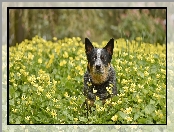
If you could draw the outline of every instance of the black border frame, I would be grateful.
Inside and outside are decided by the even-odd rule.
[[[7,7],[7,125],[167,125],[167,7]],[[9,121],[9,111],[10,113],[9,108],[9,10],[12,9],[166,9],[166,124],[10,124]]]

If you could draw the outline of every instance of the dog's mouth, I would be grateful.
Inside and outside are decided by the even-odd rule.
[[[93,67],[93,69],[90,73],[92,78],[93,83],[97,84],[101,84],[107,80],[108,78],[108,73],[109,75],[108,70],[108,69],[104,67],[100,67],[100,68]]]
[[[95,72],[97,74],[105,74],[103,73],[105,72],[100,69],[96,69]]]
[[[93,73],[97,74],[101,74],[100,75],[105,73],[105,68],[101,66],[94,66],[93,69]]]

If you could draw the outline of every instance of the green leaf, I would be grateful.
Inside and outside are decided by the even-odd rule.
[[[150,104],[151,105],[147,105],[144,110],[145,110],[145,114],[150,114],[155,110],[155,106]]]
[[[144,78],[144,73],[140,71],[137,71],[137,73],[140,77]]]
[[[79,117],[79,120],[83,122],[87,122],[88,120],[88,119],[83,117]]]
[[[123,111],[118,111],[118,115],[120,115],[123,119],[128,115],[122,112]]]
[[[117,96],[113,96],[112,99],[112,101],[118,101],[119,97]]]
[[[151,73],[156,73],[157,71],[157,66],[155,65],[154,64],[151,68]]]
[[[107,122],[107,124],[116,124],[112,121],[108,121],[110,122]]]
[[[146,124],[146,120],[148,119],[145,118],[140,118],[139,120],[138,118],[138,123],[141,124]]]
[[[134,120],[138,119],[140,116],[140,114],[139,113],[135,113],[134,118]]]
[[[148,93],[148,90],[144,89],[142,89],[143,93],[146,94]]]
[[[53,69],[53,73],[52,71],[53,74],[57,74],[57,69]]]
[[[150,100],[150,104],[155,104],[155,101],[151,99]]]

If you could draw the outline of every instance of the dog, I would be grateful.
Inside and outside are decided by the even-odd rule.
[[[88,38],[85,38],[85,47],[88,64],[87,65],[87,70],[84,75],[84,86],[83,93],[86,97],[85,103],[89,105],[89,106],[93,106],[96,99],[97,98],[103,102],[104,105],[106,99],[110,98],[117,94],[116,80],[115,71],[111,64],[112,57],[113,53],[114,45],[114,40],[113,38],[111,39],[110,40],[104,48],[98,48],[94,47]]]

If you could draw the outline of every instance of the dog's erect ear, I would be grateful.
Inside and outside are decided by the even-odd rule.
[[[85,38],[85,44],[86,54],[90,53],[93,48],[94,48],[92,44],[88,38]]]
[[[107,44],[103,49],[106,49],[109,54],[112,55],[113,54],[114,44],[114,39],[113,38],[111,39],[110,40]]]

